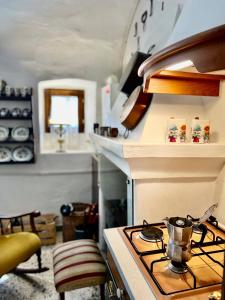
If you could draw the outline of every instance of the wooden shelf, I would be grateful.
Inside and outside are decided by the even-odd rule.
[[[0,117],[0,120],[32,120],[32,116],[26,117],[17,117],[7,116],[5,117]]]
[[[146,79],[145,84],[145,93],[160,93],[185,95],[206,96],[219,96],[220,80],[225,80],[225,75],[217,75],[196,73],[175,71],[168,71],[164,70],[159,72],[151,77],[150,76]]]
[[[18,117],[14,117],[9,113],[4,117],[0,117],[1,124],[5,123],[1,121],[10,121],[6,123],[9,130],[9,134],[7,140],[3,141],[0,141],[0,146],[9,148],[12,152],[15,147],[26,146],[30,148],[30,149],[33,153],[33,157],[31,160],[27,161],[17,161],[11,160],[8,162],[0,162],[1,165],[9,165],[22,164],[26,164],[35,163],[35,149],[34,144],[33,127],[32,103],[32,96],[30,95],[25,96],[27,97],[18,97],[11,95],[13,96],[0,95],[0,102],[3,101],[8,102],[8,103],[12,101],[17,102],[22,102],[27,101],[25,102],[30,102],[30,112],[29,116],[25,117],[20,116]],[[19,120],[27,121],[31,121],[32,123],[28,127],[26,126],[29,130],[29,137],[30,138],[25,141],[19,141],[13,140],[12,135],[12,130],[17,127],[22,123],[18,122],[16,126],[12,126],[17,123],[14,122],[12,124],[11,121],[21,121]],[[9,123],[11,123],[10,127],[9,128]]]
[[[21,164],[28,164],[36,162],[35,161],[34,157],[33,159],[32,159],[29,161],[20,162],[18,161],[12,161],[12,160],[8,162],[0,162],[0,165],[7,165],[12,164],[10,165]]]
[[[225,75],[220,75],[197,73],[190,72],[174,71],[163,70],[154,75],[153,78],[172,79],[178,79],[195,80],[199,80],[216,81],[225,80]]]
[[[13,144],[34,144],[34,140],[32,139],[31,139],[24,141],[17,141],[10,139],[11,140],[1,141],[0,140],[0,145]]]
[[[22,96],[15,97],[17,96],[12,96],[0,95],[0,101],[30,101],[32,100],[32,96],[20,97]]]

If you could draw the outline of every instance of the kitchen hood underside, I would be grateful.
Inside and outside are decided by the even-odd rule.
[[[138,75],[141,76],[148,74],[148,76],[152,76],[159,72],[159,71],[164,70],[169,66],[180,62],[189,60],[192,61],[195,67],[199,72],[203,73],[215,71],[225,69],[225,24],[220,26],[219,26],[192,36],[167,47],[163,49],[157,53],[146,60],[140,67],[138,71]]]
[[[138,71],[138,76],[144,76],[144,90],[148,93],[161,93],[176,94],[191,95],[214,96],[218,96],[219,92],[219,86],[220,80],[224,80],[225,76],[221,75],[207,74],[201,74],[203,73],[216,71],[225,69],[225,25],[222,25],[187,38],[163,49],[143,62]],[[200,73],[194,73],[171,71],[166,71],[169,67],[189,60]],[[175,89],[170,87],[174,85]],[[211,76],[211,78],[206,76]]]

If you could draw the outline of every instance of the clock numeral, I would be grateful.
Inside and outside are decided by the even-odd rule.
[[[134,37],[136,37],[138,33],[138,23],[136,21],[134,28]]]
[[[148,14],[147,10],[142,14],[141,19],[142,24],[143,22],[143,31],[145,31],[147,18]]]
[[[140,51],[140,36],[138,36],[137,39],[137,51]]]
[[[150,0],[150,11],[149,16],[151,17],[153,14],[153,0]]]
[[[150,46],[147,52],[147,54],[151,54],[152,50],[154,49],[156,45],[154,44]]]

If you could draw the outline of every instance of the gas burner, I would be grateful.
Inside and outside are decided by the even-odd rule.
[[[163,237],[163,231],[160,229],[156,227],[149,225],[145,227],[144,227],[142,231],[139,234],[140,238],[148,242],[158,242],[162,241]]]
[[[171,271],[175,273],[182,274],[187,272],[188,270],[187,264],[185,263],[180,263],[175,261],[171,261],[171,262],[168,266]]]

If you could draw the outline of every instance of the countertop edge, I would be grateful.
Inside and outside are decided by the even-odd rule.
[[[104,236],[105,240],[114,260],[129,295],[131,299],[138,300],[148,299],[149,300],[156,300],[154,295],[146,281],[144,277],[141,273],[131,254],[125,244],[117,228],[113,228],[109,229],[104,229]]]

